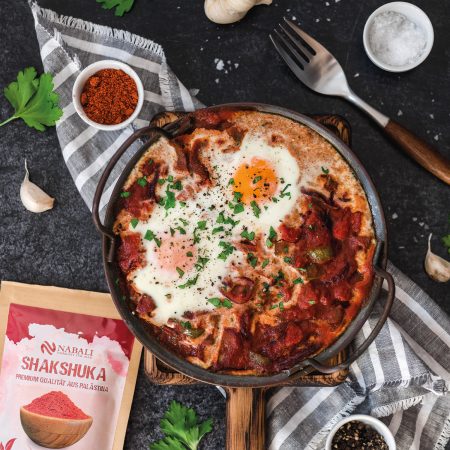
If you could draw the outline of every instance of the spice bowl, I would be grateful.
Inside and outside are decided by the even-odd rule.
[[[95,128],[106,131],[112,131],[124,128],[134,121],[139,114],[142,108],[144,97],[144,89],[141,81],[138,75],[131,67],[124,63],[113,60],[103,60],[94,63],[86,67],[76,78],[72,91],[72,99],[76,112],[85,123]],[[137,90],[137,103],[132,113],[124,120],[118,123],[110,124],[99,123],[91,119],[86,113],[81,101],[81,95],[88,79],[102,69],[114,69],[123,71],[126,74],[135,82]]]
[[[29,438],[34,442],[40,446],[53,449],[64,448],[72,445],[81,440],[89,430],[94,419],[90,417],[83,419],[69,419],[46,416],[29,411],[22,406],[20,409],[20,418],[23,429]]]
[[[384,4],[373,12],[366,21],[363,34],[363,42],[365,50],[368,56],[373,63],[382,69],[391,72],[403,72],[411,70],[421,64],[428,56],[433,46],[434,40],[434,32],[432,24],[426,13],[416,5],[406,2],[397,1]],[[425,44],[421,51],[415,59],[405,63],[397,65],[383,61],[381,57],[374,50],[371,41],[371,36],[372,28],[376,19],[380,14],[389,12],[400,14],[404,16],[406,20],[411,22],[421,29],[425,38]],[[383,32],[383,38],[388,39],[388,34]],[[386,51],[386,46],[383,42],[382,48]],[[399,50],[397,46],[396,50]]]
[[[361,422],[364,424],[368,425],[375,430],[378,434],[382,436],[387,446],[388,450],[396,450],[396,445],[395,440],[393,435],[387,426],[382,422],[378,419],[369,415],[361,414],[354,414],[356,415],[351,415],[339,421],[331,430],[327,438],[325,446],[325,450],[333,450],[333,439],[340,428],[347,423],[352,421]]]

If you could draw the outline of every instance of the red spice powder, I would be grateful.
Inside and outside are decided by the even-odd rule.
[[[138,93],[135,81],[127,74],[124,71],[116,69],[103,69],[91,76],[86,82],[80,97],[80,101],[87,116],[94,122],[107,125],[118,124],[126,120],[134,111],[137,105],[138,99]]]
[[[28,411],[34,413],[56,418],[75,419],[86,419],[90,417],[74,404],[67,395],[59,391],[52,391],[44,395],[35,399],[29,404],[23,407]]]

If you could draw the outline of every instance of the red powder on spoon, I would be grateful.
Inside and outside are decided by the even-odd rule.
[[[30,412],[51,417],[69,419],[76,419],[80,420],[89,418],[90,416],[86,415],[83,411],[74,404],[67,395],[59,391],[52,391],[44,395],[35,399],[29,404],[23,407],[25,409]]]

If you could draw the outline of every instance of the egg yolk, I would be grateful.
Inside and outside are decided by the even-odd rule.
[[[278,182],[276,174],[270,162],[266,160],[257,158],[253,158],[249,164],[242,164],[236,171],[233,177],[234,183],[232,187],[234,192],[238,192],[242,194],[240,201],[245,204],[250,204],[253,200],[260,204],[271,200],[277,189]]]
[[[174,236],[162,238],[160,247],[155,247],[155,253],[161,269],[171,273],[181,275],[177,268],[186,273],[193,269],[194,266],[197,259],[197,252],[196,247],[192,245],[193,239],[185,236]]]

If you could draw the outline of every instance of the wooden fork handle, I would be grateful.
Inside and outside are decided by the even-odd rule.
[[[418,163],[441,180],[450,186],[450,160],[437,151],[434,147],[429,144],[398,123],[390,119],[384,129],[385,133],[404,151]]]

